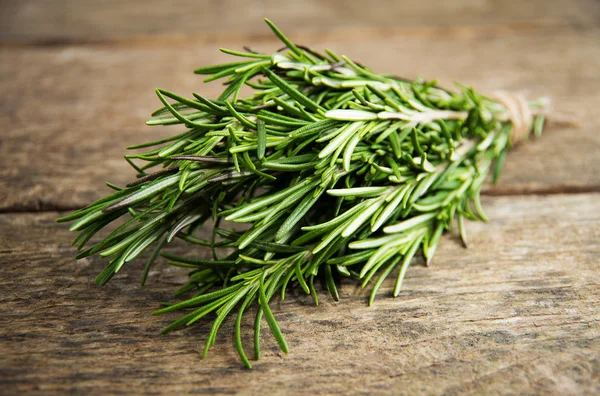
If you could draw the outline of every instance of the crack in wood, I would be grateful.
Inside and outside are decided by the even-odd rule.
[[[511,35],[528,35],[543,34],[549,32],[587,31],[596,30],[596,28],[575,23],[553,22],[524,22],[500,23],[485,25],[440,26],[402,27],[371,27],[341,28],[329,30],[298,31],[294,33],[294,41],[303,42],[328,41],[332,42],[357,40],[401,38],[406,37],[433,39],[479,40]],[[59,37],[28,39],[12,39],[0,38],[0,48],[61,48],[73,46],[106,47],[170,47],[213,44],[220,42],[234,44],[253,44],[276,43],[276,39],[270,32],[260,33],[247,33],[225,32],[207,33],[201,35],[185,34],[179,34],[139,35],[131,37],[117,37],[107,38]]]
[[[565,195],[596,193],[600,193],[600,185],[578,186],[559,185],[555,186],[532,187],[526,186],[502,187],[489,187],[482,190],[481,194],[490,197],[532,196]],[[26,214],[52,212],[69,212],[81,209],[81,206],[73,205],[68,205],[52,202],[45,202],[41,205],[28,203],[11,205],[6,207],[0,208],[0,214],[4,214],[21,213]]]

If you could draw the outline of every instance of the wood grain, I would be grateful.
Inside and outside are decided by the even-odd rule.
[[[226,57],[211,45],[186,48],[112,48],[75,46],[62,49],[0,49],[1,56],[12,61],[0,63],[0,76],[4,93],[0,98],[0,122],[3,126],[0,150],[0,179],[11,188],[0,191],[0,210],[70,209],[84,205],[106,193],[102,186],[105,180],[125,185],[135,175],[122,158],[126,146],[178,133],[180,127],[152,128],[144,126],[145,117],[159,105],[152,89],[160,87],[189,95],[195,90],[214,98],[221,88],[216,84],[206,86],[191,72],[196,66],[225,61]],[[412,77],[438,78],[447,86],[456,80],[472,85],[485,92],[501,89],[527,92],[530,97],[547,96],[552,99],[556,112],[580,119],[581,127],[549,130],[540,140],[524,144],[509,156],[504,174],[498,186],[487,188],[490,193],[499,194],[597,191],[600,187],[600,163],[597,159],[600,148],[600,116],[592,104],[600,101],[600,80],[597,72],[600,68],[599,30],[562,33],[553,35],[505,36],[472,40],[448,39],[425,40],[414,38],[341,42],[308,42],[318,48],[329,47],[360,60],[366,60],[376,70]],[[264,45],[267,51],[278,46],[272,42]],[[408,60],[427,59],[421,63]]]
[[[600,394],[600,259],[600,116],[595,108],[600,101],[600,3],[594,0],[409,0],[400,2],[256,0],[245,1],[145,0],[1,0],[0,7],[0,348],[0,389],[2,394],[366,394]],[[438,78],[447,87],[456,79],[486,92],[503,89],[552,98],[555,113],[579,119],[581,127],[548,129],[541,139],[522,144],[509,155],[500,185],[487,187],[483,201],[491,223],[468,223],[470,249],[462,250],[455,235],[445,236],[430,269],[418,262],[409,270],[400,299],[390,298],[393,280],[384,284],[374,307],[366,307],[367,294],[351,281],[341,282],[342,302],[334,303],[322,289],[319,308],[299,288],[289,291],[285,301],[273,301],[272,308],[291,348],[290,355],[282,355],[263,324],[263,356],[252,372],[242,369],[231,342],[232,322],[227,320],[207,360],[199,359],[210,321],[163,337],[158,332],[177,316],[151,317],[151,312],[187,279],[185,272],[159,262],[144,289],[138,285],[144,260],[131,263],[104,289],[91,284],[105,263],[96,257],[75,262],[67,225],[54,223],[61,210],[70,210],[105,195],[104,181],[125,184],[134,174],[121,158],[127,145],[175,134],[177,128],[148,128],[142,122],[159,104],[152,91],[158,86],[184,94],[198,91],[214,98],[221,88],[216,84],[204,85],[191,72],[195,67],[227,60],[216,48],[249,45],[268,52],[279,47],[262,21],[270,17],[297,42],[350,55],[378,71],[410,77]],[[175,243],[170,251],[203,257],[208,252]],[[250,353],[252,317],[244,320],[244,341]]]
[[[0,3],[0,41],[7,43],[26,43],[44,45],[62,45],[72,43],[117,43],[125,41],[144,42],[190,39],[197,42],[219,42],[225,39],[246,40],[250,37],[256,42],[270,35],[261,19],[268,17],[290,32],[303,36],[322,37],[342,36],[349,40],[369,36],[388,36],[391,31],[412,35],[450,34],[464,36],[496,31],[525,31],[563,27],[584,27],[598,24],[600,8],[594,0],[530,0],[526,2],[515,0],[455,0],[451,2],[440,2],[435,0],[381,1],[369,5],[359,0],[336,0],[332,1],[256,0],[251,1],[225,0],[213,2],[189,0],[162,1],[158,0],[137,0],[124,2],[117,0],[52,0],[43,2],[32,0],[5,0]]]
[[[270,335],[263,334],[264,355],[251,372],[242,369],[231,344],[232,322],[227,321],[208,359],[199,359],[210,322],[202,321],[193,328],[160,337],[158,331],[176,316],[151,318],[150,314],[186,276],[161,263],[151,274],[147,288],[136,286],[143,264],[135,261],[103,289],[90,284],[103,264],[96,258],[75,263],[66,226],[53,223],[58,213],[0,215],[0,260],[2,264],[0,275],[0,352],[0,384],[3,394],[54,394],[209,393],[282,394],[301,393],[328,394],[597,394],[600,390],[600,344],[599,313],[600,201],[598,193],[539,197],[485,197],[484,204],[491,220],[489,224],[468,223],[471,246],[465,252],[453,234],[444,238],[432,267],[424,268],[419,261],[409,270],[400,299],[389,298],[394,281],[384,284],[374,307],[366,307],[366,293],[348,280],[341,287],[342,300],[336,304],[323,292],[319,308],[299,289],[291,291],[284,302],[272,302],[272,307],[290,345],[290,355],[281,355]],[[244,322],[246,345],[251,345],[251,317]]]

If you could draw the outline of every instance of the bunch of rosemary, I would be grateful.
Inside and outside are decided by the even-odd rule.
[[[287,49],[271,55],[222,49],[241,61],[200,68],[195,73],[210,75],[205,81],[227,78],[225,91],[215,101],[194,93],[190,99],[162,89],[155,91],[163,105],[146,124],[151,125],[183,124],[186,129],[178,135],[129,148],[153,147],[149,151],[124,157],[138,173],[138,179],[124,188],[109,184],[116,192],[58,221],[75,221],[69,229],[80,232],[73,244],[80,250],[77,259],[97,254],[110,260],[95,281],[104,285],[123,265],[154,245],[141,283],[163,247],[175,238],[212,248],[213,260],[162,254],[172,265],[190,268],[190,281],[175,294],[192,293],[187,300],[158,309],[157,314],[192,308],[189,312],[166,328],[164,332],[193,323],[212,312],[217,313],[203,352],[207,354],[224,319],[236,309],[235,340],[238,354],[245,365],[251,367],[241,342],[241,319],[252,303],[259,302],[255,323],[255,355],[259,358],[261,321],[264,317],[283,352],[289,350],[268,304],[277,292],[283,300],[289,283],[297,284],[317,302],[314,279],[323,278],[330,294],[337,301],[336,276],[353,277],[371,288],[369,305],[385,279],[397,269],[393,295],[397,297],[409,265],[420,250],[429,265],[442,235],[457,220],[459,233],[466,246],[464,218],[487,220],[480,203],[480,189],[490,169],[496,181],[507,151],[517,135],[524,138],[532,130],[539,135],[543,124],[542,116],[531,116],[540,103],[527,103],[501,93],[495,101],[463,86],[458,93],[439,88],[434,81],[409,81],[376,73],[351,60],[327,50],[325,55],[294,44],[267,20]],[[125,216],[127,220],[98,243],[85,247],[93,236],[110,223]],[[193,234],[207,222],[214,226],[211,240],[203,240]],[[239,98],[239,91],[245,84],[254,90],[252,97]],[[231,230],[236,222],[249,224],[241,230]]]

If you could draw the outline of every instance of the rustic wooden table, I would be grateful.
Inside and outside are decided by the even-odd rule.
[[[0,2],[0,302],[0,392],[4,394],[99,393],[382,393],[404,394],[425,393],[600,394],[600,111],[600,3],[591,0],[419,1],[373,3],[341,1],[223,1],[202,5],[194,1],[149,1],[7,0]],[[103,289],[91,284],[103,264],[97,257],[76,262],[67,225],[54,223],[57,216],[105,195],[104,180],[122,184],[134,177],[122,159],[126,145],[170,134],[173,130],[146,128],[143,119],[159,105],[152,91],[157,86],[183,93],[197,91],[215,96],[219,86],[203,87],[191,69],[226,59],[218,46],[273,49],[276,44],[261,19],[266,15],[300,43],[320,48],[329,47],[363,61],[376,70],[412,77],[439,78],[446,86],[456,79],[488,92],[496,89],[523,90],[533,96],[551,96],[556,110],[580,118],[581,127],[548,130],[541,139],[523,144],[510,154],[500,184],[487,187],[484,202],[491,223],[469,223],[470,249],[460,247],[455,234],[445,237],[431,269],[416,264],[409,272],[400,299],[388,298],[391,285],[385,284],[374,307],[366,307],[366,294],[350,281],[341,285],[342,302],[334,303],[323,294],[319,308],[299,292],[291,292],[284,302],[273,302],[273,308],[292,350],[282,357],[271,337],[264,334],[265,354],[252,371],[242,369],[229,339],[232,323],[228,321],[209,358],[199,359],[209,322],[163,337],[158,331],[173,318],[149,315],[185,278],[185,273],[158,265],[144,288],[137,286],[143,263],[134,263]]]

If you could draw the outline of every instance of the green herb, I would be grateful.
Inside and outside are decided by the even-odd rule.
[[[74,221],[71,230],[80,232],[74,243],[80,251],[78,259],[98,253],[109,261],[95,282],[105,285],[125,264],[149,249],[153,252],[144,272],[143,281],[161,249],[175,238],[213,249],[213,260],[163,254],[171,265],[190,268],[190,281],[175,293],[191,295],[187,300],[159,309],[156,314],[185,309],[187,313],[164,331],[191,325],[209,314],[215,319],[203,352],[206,356],[224,320],[236,310],[235,346],[245,367],[252,367],[243,349],[241,333],[242,317],[251,304],[258,303],[255,324],[255,355],[260,356],[260,331],[263,316],[284,353],[289,348],[268,304],[276,293],[284,299],[286,288],[296,283],[318,303],[314,280],[322,278],[334,301],[339,299],[335,281],[340,277],[358,278],[363,287],[371,285],[370,305],[386,277],[397,272],[393,295],[398,297],[408,267],[420,251],[430,265],[443,232],[450,230],[455,219],[466,246],[464,218],[487,220],[480,203],[480,190],[490,169],[497,180],[507,150],[516,139],[541,131],[543,117],[532,115],[540,105],[502,94],[495,100],[463,86],[455,93],[423,80],[409,81],[376,73],[355,62],[327,50],[327,56],[291,43],[270,21],[266,21],[289,50],[271,55],[222,50],[243,60],[237,62],[201,68],[196,73],[208,75],[207,81],[225,78],[225,90],[216,101],[194,93],[190,99],[161,89],[156,92],[164,107],[155,112],[147,125],[182,125],[188,130],[169,138],[132,147],[149,149],[144,153],[125,156],[138,173],[138,180],[89,206],[58,220]],[[88,246],[88,241],[105,226],[125,216],[127,220],[98,243]],[[200,240],[194,233],[202,224],[213,224],[212,239]],[[243,85],[253,88],[252,97],[238,97]],[[235,231],[237,222],[249,224]]]

